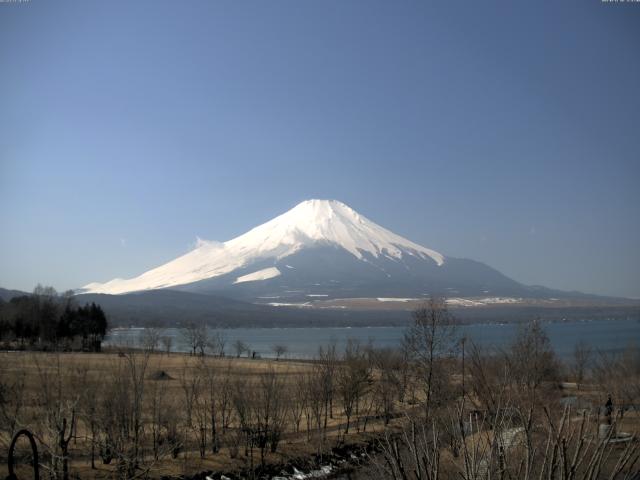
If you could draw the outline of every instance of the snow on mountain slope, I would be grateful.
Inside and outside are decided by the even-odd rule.
[[[275,267],[270,267],[265,269],[264,269],[245,275],[239,277],[235,280],[234,284],[256,281],[265,280],[279,276],[282,273]]]
[[[174,260],[131,279],[115,279],[105,283],[91,283],[82,288],[81,293],[99,293],[118,294],[136,291],[159,289],[188,284],[224,275],[257,262],[272,259],[277,261],[308,247],[331,246],[342,248],[358,259],[366,261],[365,255],[400,260],[406,255],[434,262],[439,266],[444,265],[445,257],[439,253],[412,242],[376,224],[341,202],[330,200],[308,200],[299,204],[292,209],[236,238],[223,243],[199,241],[194,250]],[[235,283],[251,275],[240,276]],[[275,277],[267,274],[262,280]],[[259,278],[242,281],[257,281]]]

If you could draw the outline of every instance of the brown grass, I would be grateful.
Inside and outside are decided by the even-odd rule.
[[[43,423],[45,413],[38,404],[43,375],[58,378],[72,399],[80,371],[89,378],[99,381],[113,375],[123,358],[117,353],[94,353],[0,352],[0,379],[15,379],[24,374],[25,388],[20,418],[20,427],[40,431],[39,424]],[[182,400],[184,395],[182,382],[196,374],[198,367],[204,362],[222,377],[227,371],[231,371],[231,381],[245,383],[248,388],[264,373],[274,370],[288,388],[300,381],[303,375],[311,371],[314,363],[307,361],[234,358],[195,357],[183,354],[163,354],[155,353],[150,355],[145,377],[145,387],[148,393],[156,383],[162,382],[168,404],[181,416],[183,412]],[[194,444],[182,451],[176,460],[166,455],[158,461],[151,461],[149,441],[145,445],[145,457],[152,465],[152,476],[193,474],[203,471],[238,471],[248,467],[250,459],[244,455],[242,446],[238,458],[231,458],[229,444],[234,428],[221,438],[221,451],[213,455],[208,447],[205,458],[201,458]],[[111,465],[103,465],[99,455],[96,460],[96,469],[91,469],[89,456],[90,446],[89,430],[85,422],[80,421],[70,446],[70,474],[83,478],[112,478],[114,474],[113,461]],[[289,419],[277,453],[268,453],[266,462],[274,464],[285,463],[295,459],[308,458],[316,452],[316,447],[307,441],[306,425],[303,417],[300,434],[295,434],[293,424]],[[353,424],[349,434],[345,436],[342,428],[346,420],[336,399],[333,409],[334,415],[328,422],[326,449],[346,442],[354,445],[367,441],[375,432],[383,429],[383,422],[377,418],[368,421],[367,432],[360,432]],[[3,431],[0,435],[0,460],[6,465],[6,451],[10,438]],[[259,464],[258,453],[254,452],[254,465]],[[164,372],[159,380],[158,372]]]

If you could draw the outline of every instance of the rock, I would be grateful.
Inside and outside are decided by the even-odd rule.
[[[169,380],[173,380],[173,376],[172,378],[168,373],[163,370],[160,370],[153,373],[149,376],[149,379],[158,381]]]

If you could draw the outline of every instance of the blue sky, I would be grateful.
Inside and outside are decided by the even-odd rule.
[[[0,3],[0,286],[30,290],[38,281],[62,289],[118,277],[134,276],[189,250],[197,236],[223,242],[309,198],[337,198],[385,227],[447,255],[479,259],[524,283],[640,298],[640,3],[612,4],[596,1],[526,2],[225,1],[30,1],[26,3]]]

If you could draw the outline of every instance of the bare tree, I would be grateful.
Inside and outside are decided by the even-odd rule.
[[[160,340],[163,347],[164,352],[168,355],[170,355],[172,347],[173,341],[173,337],[168,335],[163,335]]]
[[[335,390],[335,374],[338,359],[336,351],[336,346],[335,341],[324,347],[320,347],[318,353],[318,358],[317,362],[318,370],[318,378],[320,382],[322,398],[325,402],[324,413],[324,424],[323,428],[326,432],[328,422],[328,418],[333,418],[333,405]]]
[[[622,352],[599,352],[595,360],[593,369],[596,382],[600,385],[600,394],[603,398],[606,394],[610,394],[622,415],[626,409],[640,401],[640,349],[634,345],[631,345]],[[602,397],[600,403],[604,403]]]
[[[79,416],[84,423],[90,435],[90,448],[91,468],[95,470],[96,448],[99,430],[99,420],[98,407],[100,398],[105,394],[103,390],[103,383],[101,379],[94,376],[89,375],[86,366],[82,366],[82,374],[78,375],[77,387],[80,392],[79,411]]]
[[[235,351],[237,359],[238,358],[240,358],[244,352],[248,352],[249,351],[249,347],[246,343],[239,339],[233,343],[233,350]]]
[[[22,424],[26,423],[23,414],[25,405],[26,383],[26,365],[22,365],[22,360],[17,368],[11,371],[6,366],[4,362],[0,362],[0,431],[5,433],[7,439],[11,439]],[[5,441],[5,435],[0,435],[0,442],[7,444],[3,445],[6,451],[10,445]]]
[[[209,333],[207,340],[207,347],[210,352],[215,356],[224,357],[225,353],[225,349],[227,340],[224,332],[217,330]]]
[[[288,395],[290,399],[290,404],[291,418],[293,422],[296,434],[300,432],[300,425],[304,414],[308,405],[308,400],[309,390],[304,379],[297,379],[293,384],[288,387]]]
[[[208,370],[205,364],[204,357],[200,360],[200,364],[196,368],[196,374],[199,379],[199,387],[195,394],[194,410],[196,423],[195,428],[198,441],[198,448],[201,458],[205,458],[208,441],[209,422],[212,410],[207,382]]]
[[[148,354],[142,355],[131,354],[125,356],[127,370],[130,390],[132,394],[131,415],[131,427],[132,438],[130,443],[131,449],[126,470],[129,478],[134,477],[134,471],[139,467],[140,455],[144,425],[144,401],[146,372],[149,360]]]
[[[316,365],[311,371],[304,375],[303,380],[305,386],[307,390],[307,400],[305,413],[307,420],[307,440],[311,441],[315,435],[316,451],[317,456],[322,453],[326,434],[326,421],[323,422],[327,415],[328,402],[327,397],[327,388],[326,384],[323,380],[324,372]]]
[[[559,363],[546,333],[539,321],[535,320],[521,325],[516,336],[511,345],[507,356],[510,366],[510,378],[522,393],[521,401],[531,405],[538,401],[538,392],[545,382],[557,382],[559,375]]]
[[[233,375],[231,362],[228,362],[227,365],[218,381],[218,386],[217,384],[218,392],[217,399],[218,403],[217,410],[219,412],[223,436],[229,427],[232,411],[232,375]]]
[[[285,345],[280,344],[276,344],[272,346],[272,350],[276,355],[276,360],[279,360],[280,357],[286,353],[288,349]]]
[[[148,327],[144,329],[140,338],[140,346],[145,350],[149,351],[150,353],[154,353],[159,346],[163,331],[161,329],[153,327]]]
[[[182,335],[185,342],[189,346],[191,354],[195,356],[197,354],[204,355],[206,349],[208,345],[208,333],[205,325],[203,324],[196,325],[195,323],[188,323],[182,331]]]
[[[198,346],[198,341],[197,326],[191,322],[186,325],[180,330],[181,336],[185,344],[188,346],[190,354],[194,356],[196,355]]]
[[[468,357],[469,387],[472,394],[468,396],[476,408],[487,412],[489,418],[493,418],[499,411],[502,406],[502,400],[511,383],[510,364],[506,355],[502,352],[484,349],[472,343]]]
[[[38,374],[39,386],[37,396],[37,406],[44,414],[44,420],[40,425],[44,428],[38,435],[46,449],[49,460],[48,472],[53,479],[69,480],[69,465],[70,461],[69,444],[74,435],[76,425],[79,396],[79,392],[68,387],[64,380],[71,375],[65,375],[62,368],[59,355],[49,359],[46,365],[40,362],[37,356],[33,357]]]
[[[449,379],[443,367],[443,359],[454,353],[458,343],[456,324],[455,320],[448,310],[445,300],[441,298],[431,297],[425,305],[413,312],[414,323],[409,329],[404,338],[405,347],[416,367],[422,381],[425,396],[424,403],[425,417],[428,418],[435,394],[436,398],[444,384]]]
[[[198,398],[200,393],[201,385],[200,371],[195,368],[194,369],[185,358],[185,362],[181,370],[179,380],[183,395],[182,398],[183,424],[183,436],[185,444],[185,463],[189,449],[186,443],[191,433],[197,430],[196,419],[196,410]]]
[[[150,424],[149,428],[151,436],[153,456],[156,461],[160,459],[164,450],[162,447],[168,443],[169,437],[169,418],[173,410],[169,404],[167,384],[166,380],[160,378],[152,382],[150,389],[150,404],[148,406],[150,417]]]
[[[220,392],[219,377],[215,368],[211,361],[207,362],[203,362],[201,366],[203,370],[202,374],[203,382],[203,390],[204,400],[203,405],[206,410],[206,417],[208,418],[211,443],[211,452],[216,454],[219,450],[220,439],[219,441],[218,420],[219,415],[218,410]]]
[[[257,443],[257,437],[261,434],[257,429],[257,424],[255,408],[257,403],[255,399],[255,386],[242,382],[238,379],[235,379],[232,388],[232,400],[234,408],[238,421],[240,429],[245,441],[245,456],[249,456],[250,460],[250,469],[253,470],[254,461],[253,456],[253,450]]]
[[[209,333],[207,329],[206,325],[201,325],[196,328],[195,336],[196,338],[196,347],[198,351],[200,356],[204,356],[206,351],[210,344],[209,341]]]
[[[275,453],[283,432],[286,418],[286,404],[284,400],[284,385],[282,376],[277,374],[273,369],[269,368],[268,370],[260,375],[258,384],[256,386],[256,394],[255,398],[256,402],[255,417],[257,422],[258,440],[261,456],[261,462],[264,466],[265,453],[268,446],[273,454]]]
[[[386,426],[394,414],[395,402],[398,397],[398,391],[401,386],[401,380],[398,374],[398,359],[395,355],[395,352],[389,349],[372,350],[371,358],[378,374],[378,378],[373,387],[373,392],[376,399],[376,405],[378,412],[382,413],[384,420]]]
[[[591,360],[592,350],[590,346],[585,341],[580,341],[575,346],[573,354],[573,361],[571,367],[574,378],[578,387],[582,384],[588,372]]]
[[[101,447],[101,453],[104,463],[110,463],[112,459],[116,459],[117,474],[119,478],[130,479],[146,474],[149,470],[149,465],[144,466],[144,458],[142,451],[145,429],[144,401],[145,399],[146,373],[149,361],[149,351],[142,353],[122,353],[111,370],[111,375],[103,379],[105,383],[105,390],[110,393],[104,396],[100,405],[100,422],[104,437]]]
[[[358,411],[359,402],[366,392],[372,380],[371,365],[365,353],[357,342],[353,341],[348,341],[343,360],[337,369],[336,381],[337,387],[337,392],[341,401],[343,412],[346,418],[345,434],[349,434],[349,429],[353,413]]]

